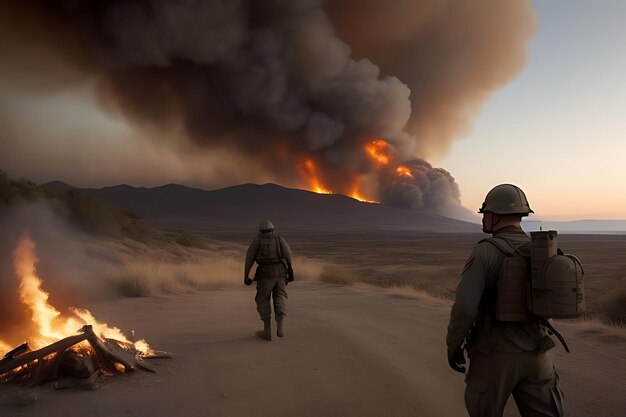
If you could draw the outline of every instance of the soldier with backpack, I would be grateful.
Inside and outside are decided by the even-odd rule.
[[[253,281],[257,281],[257,293],[255,299],[260,317],[264,324],[264,330],[255,333],[258,337],[271,341],[271,300],[273,297],[274,310],[277,326],[277,337],[284,337],[284,331],[283,325],[286,314],[287,289],[287,283],[293,280],[292,257],[291,249],[284,238],[274,234],[274,225],[268,220],[263,220],[260,224],[260,232],[250,245],[247,251],[244,272],[244,285],[251,285]],[[258,265],[253,279],[248,278],[250,271],[255,261]]]
[[[563,395],[549,350],[555,345],[546,328],[551,329],[550,333],[556,332],[547,319],[551,317],[577,317],[582,313],[582,270],[574,256],[556,255],[556,232],[537,232],[545,247],[533,246],[531,239],[521,228],[521,218],[533,213],[523,191],[514,185],[504,184],[495,187],[487,195],[479,213],[483,214],[483,231],[494,236],[479,242],[466,262],[456,293],[447,332],[448,361],[451,368],[465,374],[465,350],[471,362],[466,377],[465,405],[471,417],[502,416],[508,398],[512,394],[521,416],[563,416]],[[559,311],[551,315],[549,305],[567,306],[568,311]],[[550,271],[548,283],[544,271]],[[555,257],[547,253],[553,249]],[[577,287],[563,290],[568,285]],[[553,297],[571,297],[562,300]]]

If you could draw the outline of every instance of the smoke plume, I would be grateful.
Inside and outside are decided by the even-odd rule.
[[[182,129],[186,141],[207,153],[237,152],[282,184],[328,190],[373,199],[400,206],[437,210],[459,203],[458,187],[448,172],[434,168],[422,159],[443,154],[452,140],[468,129],[469,123],[491,91],[507,82],[523,66],[525,42],[535,29],[530,1],[467,0],[454,2],[401,0],[392,3],[369,0],[284,0],[74,1],[8,2],[0,8],[0,51],[6,59],[0,66],[0,75],[26,91],[49,92],[88,80],[96,85],[100,106],[113,113],[120,114],[135,125],[153,129]],[[375,141],[385,142],[386,163],[382,163],[365,150]],[[410,176],[397,172],[400,165],[410,171]]]

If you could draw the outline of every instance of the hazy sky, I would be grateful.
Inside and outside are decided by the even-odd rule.
[[[533,1],[537,17],[537,33],[530,42],[527,65],[517,78],[491,97],[469,136],[455,143],[449,155],[435,163],[450,171],[460,185],[463,205],[472,209],[479,207],[485,194],[493,185],[503,182],[513,182],[525,190],[537,217],[561,219],[588,218],[626,219],[626,24],[626,2],[619,0],[588,1],[584,0],[550,1]]]
[[[534,2],[537,25],[536,33],[529,43],[526,67],[508,85],[491,95],[468,134],[454,142],[448,155],[430,162],[451,172],[460,186],[462,204],[473,211],[477,210],[490,187],[503,182],[512,182],[524,188],[538,219],[626,218],[626,143],[626,25],[622,24],[626,11],[626,1],[546,0]],[[248,181],[260,183],[274,180],[255,160],[225,149],[200,152],[183,141],[171,139],[182,135],[175,127],[168,131],[133,127],[119,114],[103,111],[89,79],[72,83],[70,87],[30,95],[13,77],[11,82],[0,78],[0,122],[6,136],[0,139],[0,167],[13,176],[24,176],[38,182],[60,179],[77,186],[100,186],[124,183],[140,186],[151,186],[172,182],[205,187],[230,185]],[[246,173],[237,171],[236,166],[246,166]]]

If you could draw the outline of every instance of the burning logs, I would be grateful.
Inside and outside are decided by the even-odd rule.
[[[49,381],[61,379],[69,379],[78,381],[78,383],[70,382],[70,386],[82,385],[82,381],[87,381],[87,385],[92,387],[96,377],[100,373],[108,374],[123,373],[140,369],[151,372],[156,372],[144,362],[142,358],[162,358],[173,357],[169,353],[151,351],[148,355],[142,356],[131,344],[110,339],[102,339],[94,333],[92,326],[86,325],[80,329],[79,334],[62,339],[38,350],[31,351],[27,343],[21,345],[7,353],[0,361],[0,381],[19,380],[25,380],[33,384],[41,384]],[[66,388],[69,383],[59,383],[56,388]]]

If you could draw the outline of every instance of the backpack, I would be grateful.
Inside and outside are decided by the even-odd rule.
[[[269,235],[271,234],[264,235],[262,232],[259,236],[259,248],[257,253],[255,259],[259,265],[269,265],[282,263],[282,255],[280,247],[280,239],[278,235]]]
[[[495,246],[506,255],[501,266],[496,286],[494,311],[495,319],[501,321],[525,321],[537,319],[562,339],[547,319],[568,319],[581,317],[584,313],[585,303],[583,279],[584,271],[580,262],[576,256],[563,253],[557,246],[557,231],[549,231],[531,232],[531,242],[517,247],[503,237],[494,237],[483,240]]]
[[[276,235],[270,235],[266,236],[262,232],[259,236],[259,248],[255,258],[258,264],[264,266],[269,265],[282,264],[285,269],[285,276],[287,284],[288,283],[295,280],[294,272],[292,267],[282,255],[281,242],[280,236]]]

